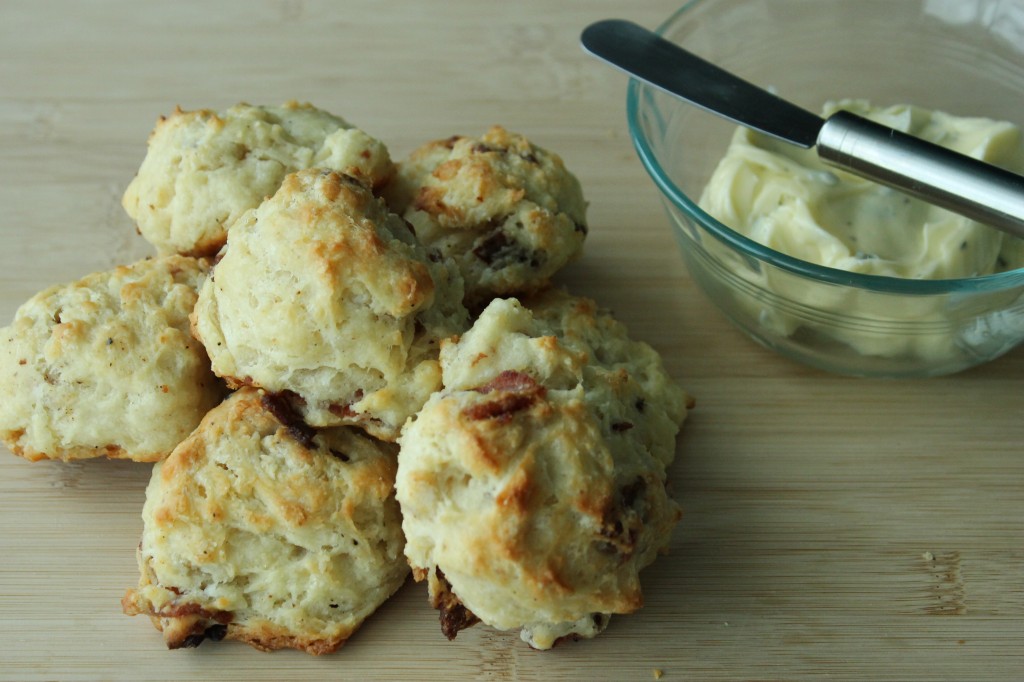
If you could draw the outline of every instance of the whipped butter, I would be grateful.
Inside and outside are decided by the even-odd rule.
[[[884,186],[822,164],[813,150],[802,149],[739,127],[726,154],[714,172],[700,200],[701,207],[717,219],[761,244],[802,260],[851,272],[915,279],[945,279],[971,277],[1024,267],[1024,241]],[[920,138],[1019,173],[1024,172],[1024,144],[1020,129],[1010,123],[981,118],[959,117],[905,105],[877,108],[860,99],[826,104],[823,115],[827,116],[841,108]]]
[[[788,255],[823,266],[857,273],[921,280],[968,278],[1024,267],[1024,241],[874,182],[824,165],[813,150],[804,150],[740,127],[704,191],[700,203],[708,213],[753,240]],[[722,243],[706,243],[707,250],[729,272],[731,300],[720,301],[734,318],[750,322],[754,336],[784,352],[791,345],[799,356],[818,353],[824,366],[840,345],[866,357],[890,359],[892,372],[942,372],[971,364],[978,357],[994,357],[1017,344],[1024,334],[1023,300],[1018,290],[961,293],[955,288],[939,296],[899,295],[880,289],[815,284],[798,275],[745,259]],[[825,117],[840,108],[1018,173],[1024,172],[1024,141],[1021,130],[1011,124],[983,118],[964,118],[908,106],[877,108],[862,100],[846,100],[824,106]],[[876,370],[870,362],[864,371]]]

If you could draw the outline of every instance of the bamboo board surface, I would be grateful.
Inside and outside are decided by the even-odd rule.
[[[577,35],[592,20],[623,15],[653,27],[675,9],[675,3],[407,1],[95,2],[4,0],[0,8],[0,322],[7,325],[19,304],[40,289],[151,254],[118,203],[157,116],[174,109],[304,100],[339,114],[385,141],[397,159],[424,141],[504,125],[561,154],[590,199],[587,253],[558,278],[572,291],[593,297],[664,354],[669,371],[697,397],[698,405],[686,425],[670,477],[685,514],[668,554],[644,573],[646,606],[634,616],[617,617],[598,639],[532,652],[516,635],[477,626],[446,642],[421,584],[407,583],[338,654],[317,658],[294,652],[263,654],[235,642],[170,652],[146,619],[122,616],[118,600],[137,579],[135,560],[148,465],[103,461],[30,463],[0,451],[0,680],[193,680],[387,679],[650,680],[764,679],[1020,679],[1024,670],[1024,350],[955,377],[923,381],[873,381],[829,376],[786,361],[741,336],[701,296],[685,271],[653,188],[633,152],[624,123],[625,78],[581,53]]]

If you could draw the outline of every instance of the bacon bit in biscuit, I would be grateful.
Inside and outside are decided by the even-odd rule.
[[[533,377],[526,373],[513,370],[504,370],[491,381],[474,389],[478,393],[486,394],[495,391],[525,392],[543,388],[539,386]]]
[[[225,376],[224,379],[228,387],[232,390],[239,389],[248,386],[257,386],[251,376],[239,377]]]
[[[611,430],[615,432],[622,432],[627,431],[633,428],[634,424],[628,421],[622,421],[611,424]]]
[[[500,396],[494,400],[476,405],[466,409],[463,414],[472,420],[497,419],[503,421],[509,420],[514,413],[527,409],[536,402],[537,395],[533,393],[527,394],[510,393]]]
[[[205,619],[212,620],[222,624],[230,623],[233,619],[232,613],[221,611],[211,611],[204,608],[195,603],[184,603],[180,604],[172,604],[154,613],[153,615],[160,618],[182,618],[192,616],[199,616]],[[175,593],[180,593],[176,589]]]
[[[469,407],[463,411],[464,416],[472,420],[498,419],[503,422],[509,420],[514,413],[527,409],[546,395],[546,389],[538,384],[529,374],[506,369],[490,382],[475,389],[477,393],[486,394],[493,392],[501,393],[495,399]]]
[[[479,622],[479,618],[463,605],[457,596],[451,591],[451,587],[440,568],[435,568],[435,575],[439,584],[438,590],[432,598],[431,605],[440,612],[439,617],[442,632],[449,641],[454,640],[460,631],[474,625]]]
[[[497,229],[492,232],[471,251],[476,257],[485,263],[490,264],[494,263],[502,254],[510,251],[515,248],[515,244],[503,230]]]
[[[350,419],[356,417],[358,413],[353,410],[350,404],[346,404],[344,405],[335,403],[328,406],[328,411],[332,414],[338,417]]]
[[[532,268],[539,268],[545,262],[545,254],[541,251],[525,248],[510,237],[509,233],[502,228],[510,216],[499,216],[488,222],[484,227],[490,233],[471,251],[474,255],[486,264],[491,265],[497,262],[517,264],[525,264]],[[520,230],[525,229],[522,221],[516,221],[515,227]]]
[[[278,393],[262,392],[261,403],[265,409],[286,428],[286,432],[303,447],[310,449],[317,447],[314,441],[316,431],[305,422],[294,409],[292,402],[294,393],[290,391],[283,391]]]
[[[328,406],[328,411],[335,416],[346,419],[355,419],[362,416],[352,408],[352,404],[356,403],[364,397],[364,393],[362,389],[357,389],[353,395],[350,402],[345,404],[333,403]],[[367,417],[366,421],[379,421],[379,420]]]
[[[183,639],[178,648],[194,648],[199,646],[204,640],[209,639],[212,641],[219,641],[223,640],[227,633],[227,626],[222,624],[208,626],[202,633],[193,634],[189,635]]]

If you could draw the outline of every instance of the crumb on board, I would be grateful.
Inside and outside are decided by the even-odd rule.
[[[653,676],[654,680],[660,680],[663,676],[663,670],[656,668],[652,670]]]
[[[928,551],[926,551],[921,555],[924,560],[927,561],[934,561],[935,558],[932,552]]]

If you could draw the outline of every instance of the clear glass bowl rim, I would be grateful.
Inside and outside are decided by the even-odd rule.
[[[792,257],[763,245],[733,230],[710,215],[674,183],[659,162],[650,142],[643,134],[639,119],[641,93],[655,88],[630,78],[627,90],[626,112],[629,131],[636,152],[647,172],[665,196],[677,207],[709,233],[738,252],[808,279],[885,293],[920,295],[931,295],[977,293],[1001,291],[1024,285],[1024,268],[968,278],[925,280],[908,279],[851,272],[819,265]],[[654,30],[662,36],[694,5],[700,4],[705,0],[689,0]],[[687,106],[681,99],[680,106]]]

